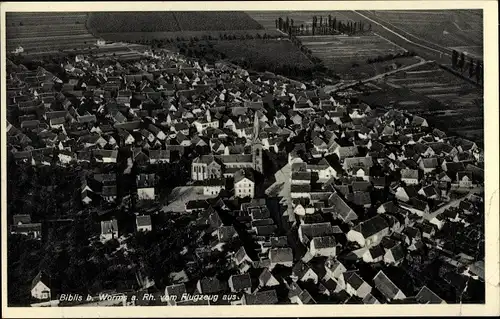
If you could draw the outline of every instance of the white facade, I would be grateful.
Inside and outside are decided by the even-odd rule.
[[[243,179],[234,184],[234,186],[235,196],[243,198],[244,197],[249,197],[254,198],[254,189],[255,183],[249,179],[247,178],[243,178]]]
[[[38,299],[42,300],[43,299],[47,299],[51,297],[51,295],[49,287],[42,282],[40,280],[33,288],[31,291],[31,293],[32,297]]]
[[[145,188],[138,188],[137,193],[138,191],[138,198],[141,200],[154,200],[155,198],[155,191],[154,187],[149,187]]]

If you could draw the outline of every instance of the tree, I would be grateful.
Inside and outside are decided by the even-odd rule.
[[[465,63],[465,56],[463,52],[460,55],[460,59],[458,63],[458,67],[463,71],[463,70]]]
[[[475,74],[476,76],[476,80],[478,84],[482,82],[481,65],[482,67],[481,63],[482,65],[481,61],[478,60],[476,63],[476,70]]]
[[[469,77],[471,77],[472,78],[474,70],[474,61],[472,57],[471,57],[469,61]]]
[[[458,59],[458,52],[455,50],[453,50],[452,53],[452,67],[455,68],[457,67]]]

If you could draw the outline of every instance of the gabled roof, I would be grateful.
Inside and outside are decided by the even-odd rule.
[[[418,303],[423,304],[437,304],[446,303],[446,302],[426,286],[423,286],[416,296],[416,299]]]
[[[274,290],[261,291],[253,294],[245,294],[244,296],[245,300],[245,304],[249,305],[268,304],[274,304],[278,303],[278,300],[276,290],[272,289]]]
[[[391,300],[395,298],[397,294],[401,291],[385,274],[383,271],[379,271],[375,276],[373,280],[376,289],[379,290],[386,299]]]
[[[376,216],[371,218],[365,221],[360,223],[352,228],[354,230],[360,233],[366,238],[371,236],[383,230],[384,229],[389,227],[389,226],[387,222],[382,216],[378,215]]]

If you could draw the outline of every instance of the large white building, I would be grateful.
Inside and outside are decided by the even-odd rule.
[[[241,169],[234,174],[234,193],[235,197],[242,197],[240,198],[247,197],[254,198],[255,194],[255,183],[253,175],[251,172],[252,171]]]

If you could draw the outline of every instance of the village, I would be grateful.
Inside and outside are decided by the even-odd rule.
[[[67,182],[77,185],[78,199],[71,207],[82,212],[98,212],[92,223],[99,228],[89,247],[117,242],[106,258],[112,259],[117,250],[128,256],[136,253],[128,247],[135,236],[160,236],[166,230],[154,221],[182,215],[198,228],[191,245],[174,246],[171,252],[182,266],[161,282],[143,266],[135,282],[109,293],[129,297],[93,302],[126,305],[218,305],[347,303],[370,304],[402,303],[443,304],[476,293],[466,290],[484,283],[484,152],[473,142],[429,126],[425,118],[389,108],[373,107],[341,92],[328,93],[321,87],[270,73],[254,73],[223,61],[211,65],[167,51],[142,49],[133,60],[99,59],[92,55],[79,55],[61,64],[65,77],[39,66],[34,70],[7,60],[7,137],[9,159],[17,166],[37,170],[73,170],[77,177]],[[79,305],[87,301],[69,302],[59,299],[60,294],[79,293],[86,296],[88,291],[62,291],[45,265],[31,264],[35,273],[29,290],[31,306]],[[22,211],[9,211],[10,236],[24,236],[34,241],[46,242],[53,223]],[[197,277],[190,266],[214,270],[219,263],[225,270]],[[232,298],[181,298],[185,295],[232,295]],[[78,224],[77,219],[61,212],[55,220]],[[139,294],[152,294],[158,298],[130,298]],[[176,230],[188,236],[190,226]],[[426,274],[430,264],[438,273]],[[167,171],[171,179],[159,177]]]

